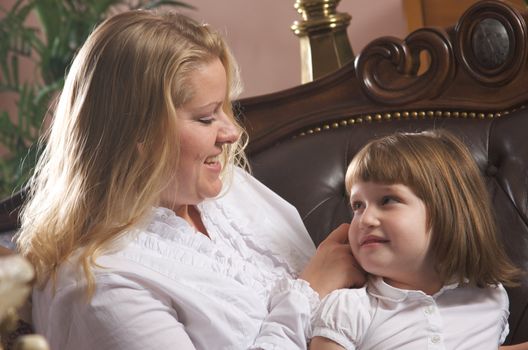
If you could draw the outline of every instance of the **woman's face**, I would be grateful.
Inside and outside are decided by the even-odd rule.
[[[222,183],[220,177],[222,166],[219,160],[223,145],[235,142],[241,134],[238,129],[224,112],[223,107],[227,86],[226,73],[223,65],[217,57],[212,61],[204,64],[191,73],[189,81],[194,96],[185,104],[177,110],[180,141],[180,160],[175,176],[162,196],[162,204],[176,211],[183,206],[197,204],[207,198],[214,197],[219,194],[222,188]]]

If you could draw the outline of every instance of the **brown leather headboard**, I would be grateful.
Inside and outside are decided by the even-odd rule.
[[[505,3],[496,1],[481,1],[469,9],[455,26],[446,29],[428,28],[418,30],[403,40],[387,37],[378,39],[369,44],[353,62],[334,73],[316,81],[274,94],[241,100],[238,107],[250,135],[249,155],[254,175],[297,207],[315,243],[319,243],[334,227],[351,219],[344,184],[345,170],[353,155],[370,139],[397,131],[418,131],[433,128],[446,128],[458,135],[469,147],[486,179],[493,201],[504,245],[512,261],[528,270],[528,109],[524,106],[528,101],[528,35],[526,15]],[[524,278],[522,287],[508,290],[511,306],[509,343],[528,341],[528,278]],[[427,51],[430,63],[428,70],[419,69],[421,51]]]

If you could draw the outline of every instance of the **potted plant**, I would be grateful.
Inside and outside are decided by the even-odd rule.
[[[6,110],[0,110],[0,149],[4,155],[0,159],[0,199],[8,196],[20,189],[27,180],[38,157],[39,152],[35,145],[41,133],[43,122],[49,112],[51,101],[62,87],[67,69],[76,52],[96,25],[109,15],[126,9],[143,8],[155,8],[163,5],[175,7],[195,8],[181,1],[143,0],[17,0],[10,10],[0,7],[0,62],[0,98],[14,97],[16,104],[16,116],[11,114]],[[20,81],[20,70],[22,66],[21,60],[30,60],[34,66],[34,81]],[[33,27],[27,24],[27,18],[33,13],[37,15],[38,27]]]

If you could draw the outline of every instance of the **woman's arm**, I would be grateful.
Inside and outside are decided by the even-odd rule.
[[[166,349],[196,350],[183,326],[178,320],[178,316],[170,305],[153,297],[149,290],[129,279],[116,275],[111,275],[109,281],[103,276],[97,279],[97,291],[90,301],[86,300],[85,288],[76,285],[66,286],[57,292],[47,305],[38,293],[33,305],[37,308],[36,312],[40,314],[40,309],[49,309],[46,319],[36,319],[36,331],[44,335],[48,341],[51,349],[65,349],[88,350],[93,349],[104,350],[125,349],[129,350]]]
[[[326,338],[317,336],[312,339],[310,343],[309,349],[312,350],[346,350],[343,347],[331,340]]]
[[[262,324],[260,333],[251,349],[269,349],[273,348],[286,349],[306,349],[308,340],[311,336],[311,318],[322,297],[336,289],[349,287],[355,285],[359,286],[365,283],[364,272],[356,267],[356,262],[347,243],[348,225],[344,223],[331,233],[325,241],[321,243],[305,270],[301,274],[299,280],[282,280],[272,292],[270,303],[270,312]]]

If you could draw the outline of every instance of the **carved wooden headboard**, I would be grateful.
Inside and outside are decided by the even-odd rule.
[[[255,176],[297,207],[315,243],[319,243],[334,227],[351,219],[344,183],[345,170],[352,157],[369,139],[397,131],[416,131],[439,127],[451,130],[466,142],[484,175],[493,200],[502,240],[511,260],[528,270],[528,108],[528,36],[526,12],[500,1],[484,0],[468,9],[452,28],[421,28],[402,40],[390,37],[383,37],[373,41],[351,62],[337,71],[312,82],[284,91],[239,101],[238,108],[250,136],[248,152]],[[524,278],[522,287],[508,290],[511,306],[509,343],[528,341],[528,278]]]
[[[383,37],[373,41],[363,49],[356,59],[337,71],[313,82],[272,94],[249,98],[240,101],[241,112],[251,140],[248,152],[252,153],[292,136],[336,128],[336,123],[343,125],[384,120],[406,116],[406,111],[412,117],[431,117],[431,111],[436,116],[453,117],[486,118],[499,117],[521,107],[528,99],[528,79],[527,58],[528,50],[526,12],[505,2],[484,0],[469,8],[454,26],[447,28],[422,28],[412,33],[405,39]],[[427,52],[429,59],[429,69],[418,76],[420,64],[420,52]]]

